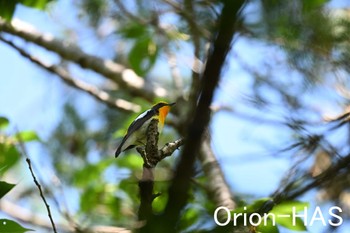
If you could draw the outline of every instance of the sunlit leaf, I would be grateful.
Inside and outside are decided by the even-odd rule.
[[[295,218],[293,217],[293,213],[297,213],[301,211],[305,211],[305,209],[310,205],[306,202],[292,201],[286,201],[274,207],[270,212],[276,216],[276,223],[282,226],[291,230],[298,231],[306,231],[307,229],[302,219],[300,218]],[[286,217],[289,216],[291,217]]]
[[[0,219],[0,232],[13,233],[22,233],[30,231],[34,231],[34,230],[22,227],[21,225],[14,221],[6,219]]]
[[[39,141],[40,139],[38,135],[37,136],[36,132],[32,131],[23,131],[16,134],[16,138],[21,141],[25,142],[34,141]]]
[[[295,201],[285,201],[287,202],[283,202],[275,206],[270,212],[270,213],[279,214],[289,214],[293,212],[294,211],[295,213],[306,210],[304,209],[309,206],[309,203],[305,202]]]
[[[190,227],[191,226],[199,219],[200,215],[198,208],[199,207],[194,207],[190,208],[187,208],[183,215],[181,216],[181,220],[179,224],[179,228],[184,230]]]
[[[134,71],[141,76],[143,76],[146,72],[150,70],[154,64],[156,60],[158,52],[157,46],[154,42],[150,37],[145,37],[147,38],[142,38],[136,41],[134,45],[129,54],[129,62]]]
[[[42,10],[45,9],[46,5],[53,0],[20,0],[21,4],[25,5],[25,6],[38,9]]]
[[[168,199],[168,197],[167,193],[161,193],[161,195],[154,199],[152,203],[153,209],[154,211],[159,213],[164,210],[165,207]],[[157,190],[158,193],[158,189],[154,189]]]
[[[0,143],[0,165],[2,169],[1,168],[0,174],[2,174],[6,172],[9,169],[16,164],[20,157],[20,154],[17,149],[13,144],[8,144]]]
[[[233,211],[232,210],[232,214],[243,213],[254,213],[260,210],[260,209],[264,204],[270,200],[272,199],[270,198],[260,198],[262,199],[255,200],[252,204],[245,206],[244,206],[237,208]]]
[[[16,185],[12,184],[2,181],[0,181],[0,198],[1,198],[9,192],[9,191]]]
[[[0,117],[0,129],[4,129],[8,127],[7,126],[9,125],[9,120],[8,119],[4,117]],[[1,5],[0,8],[1,10]],[[1,0],[0,1],[1,3]]]

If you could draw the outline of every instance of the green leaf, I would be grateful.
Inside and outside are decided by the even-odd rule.
[[[260,210],[260,208],[268,201],[272,199],[270,198],[261,198],[256,200],[251,204],[247,206],[244,206],[237,208],[233,211],[232,210],[232,214],[239,213],[255,213]]]
[[[104,191],[103,189],[104,187],[100,185],[95,185],[85,188],[85,189],[80,198],[80,211],[84,212],[88,212],[94,209],[96,210],[101,204],[102,200],[101,201]]]
[[[279,230],[277,226],[273,224],[272,220],[268,218],[265,220],[263,220],[261,224],[257,227],[257,231],[261,233],[279,233]]]
[[[4,129],[7,128],[9,124],[9,120],[8,119],[4,117],[0,117],[0,129]],[[0,13],[1,11],[1,5],[0,7]],[[1,17],[1,12],[0,15]],[[1,0],[0,1],[1,3]]]
[[[129,168],[131,170],[139,170],[141,169],[143,165],[143,161],[141,156],[136,154],[131,154],[126,156],[122,156],[116,160],[118,161],[116,162],[119,167]]]
[[[101,180],[101,177],[103,177],[104,172],[107,168],[109,166],[115,162],[115,158],[109,158],[111,159],[106,159],[102,160],[95,164],[91,164],[85,165],[85,167],[75,173],[74,177],[74,181],[77,186],[82,187],[83,187],[94,181],[99,180]]]
[[[195,208],[187,208],[186,210],[181,217],[181,221],[179,223],[179,229],[185,230],[189,228],[194,225],[197,220],[199,219],[200,215],[199,210],[198,212],[198,207],[193,207]]]
[[[29,231],[34,231],[31,229],[25,228],[21,226],[21,225],[14,221],[6,219],[0,219],[0,232],[13,233],[23,233]]]
[[[157,46],[154,42],[150,37],[145,37],[147,38],[142,38],[136,41],[134,45],[129,54],[129,62],[134,71],[139,75],[142,76],[151,69],[155,62],[158,54],[158,50]]]
[[[15,185],[13,184],[8,183],[3,181],[0,181],[0,199],[8,193]],[[1,226],[0,228],[1,230]]]
[[[48,2],[53,1],[51,0],[0,0],[0,17],[4,18],[6,21],[10,22],[15,11],[16,7],[17,4],[20,3],[28,7],[35,8],[41,10],[45,9],[46,6]]]
[[[130,39],[135,39],[143,37],[147,34],[148,34],[147,27],[146,27],[143,25],[135,23],[131,24],[127,24],[123,29],[122,27],[120,31],[119,29],[119,33],[125,38]]]
[[[303,6],[303,10],[307,12],[307,11],[311,11],[316,9],[320,7],[330,1],[328,0],[310,0],[306,1],[302,1]]]
[[[309,203],[305,202],[293,201],[288,201],[281,203],[273,208],[270,212],[276,216],[276,223],[277,223],[282,226],[291,230],[298,231],[306,231],[307,229],[302,219],[300,218],[295,218],[295,222],[293,223],[294,218],[293,216],[293,212],[296,213],[303,211],[309,206]],[[289,216],[288,215],[291,217],[281,217],[281,215]]]
[[[0,0],[0,17],[1,17],[7,21],[10,22],[14,13],[16,6],[16,4],[19,2],[15,0]]]
[[[307,229],[305,225],[303,220],[300,218],[295,218],[295,222],[293,222],[293,217],[277,217],[276,215],[276,223],[288,229],[296,231],[307,231]]]
[[[3,143],[2,145],[0,142],[0,167],[2,168],[0,172],[0,174],[3,174],[9,169],[16,164],[20,157],[20,154],[17,149],[13,144],[7,144]]]
[[[295,209],[295,213],[302,211],[309,206],[309,203],[305,202],[295,201],[286,201],[288,202],[283,202],[275,206],[270,212],[270,213],[279,214],[290,214],[294,211],[292,210]]]
[[[32,131],[24,131],[20,132],[16,134],[16,138],[19,138],[17,139],[24,142],[35,141],[40,141],[40,139],[38,135],[37,136],[36,132]]]
[[[41,10],[45,9],[46,5],[52,0],[20,0],[21,4],[25,5],[25,6]]]

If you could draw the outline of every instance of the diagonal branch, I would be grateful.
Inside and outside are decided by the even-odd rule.
[[[220,166],[210,145],[209,135],[205,135],[205,136],[200,148],[199,159],[201,162],[204,174],[208,177],[208,182],[207,186],[208,194],[214,202],[217,207],[222,206],[226,207],[230,210],[234,210],[236,206],[235,202],[233,200],[232,194],[226,181]]]
[[[128,91],[130,94],[145,98],[150,101],[157,97],[164,97],[166,94],[166,90],[162,88],[153,88],[147,85],[143,78],[138,76],[133,70],[126,68],[126,67],[111,60],[106,60],[83,52],[79,47],[65,43],[63,41],[56,39],[51,35],[47,34],[43,34],[34,29],[31,25],[26,24],[18,20],[13,20],[11,25],[0,19],[0,30],[13,35],[40,46],[46,49],[56,53],[65,59],[74,62],[84,68],[90,69],[117,83],[120,87]]]
[[[66,70],[61,67],[53,65],[49,65],[29,54],[23,49],[14,44],[12,41],[7,40],[0,36],[0,40],[7,44],[16,50],[24,57],[28,59],[32,62],[43,68],[48,71],[57,75],[62,80],[67,84],[75,88],[83,91],[94,97],[96,99],[102,102],[115,109],[124,111],[128,111],[139,112],[140,110],[140,106],[132,103],[128,101],[121,99],[113,99],[108,92],[103,91],[92,85],[76,79],[72,78]]]
[[[16,135],[18,135],[17,138],[19,143],[20,149],[21,149],[23,154],[26,158],[26,161],[33,180],[39,191],[40,196],[43,201],[45,205],[50,222],[54,233],[57,233],[56,226],[53,218],[51,212],[50,207],[44,195],[43,189],[42,188],[36,177],[32,168],[31,161],[28,156],[27,151],[26,149],[23,141],[19,134]]]
[[[344,172],[348,172],[350,168],[350,153],[340,159],[335,164],[331,166],[323,172],[315,177],[310,181],[306,184],[299,187],[295,189],[293,189],[299,181],[294,181],[290,183],[285,186],[284,190],[277,192],[273,195],[275,203],[279,203],[284,200],[292,200],[297,198],[314,188],[320,187],[326,183],[336,179]]]
[[[160,216],[156,216],[143,228],[144,232],[152,232],[154,226],[157,226],[156,232],[177,232],[176,227],[180,218],[180,214],[187,202],[189,195],[190,184],[194,171],[194,165],[202,140],[203,134],[210,120],[210,105],[214,95],[214,91],[219,81],[222,68],[226,59],[227,54],[231,48],[231,44],[235,30],[235,24],[240,14],[240,10],[244,3],[244,0],[235,1],[225,0],[221,13],[220,22],[217,35],[214,41],[201,81],[201,94],[199,98],[198,105],[194,112],[194,116],[187,130],[187,141],[185,145],[178,164],[173,181],[168,190],[169,198],[163,214]]]

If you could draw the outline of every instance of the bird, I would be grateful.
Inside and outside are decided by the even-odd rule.
[[[165,119],[170,110],[170,107],[174,105],[175,103],[158,102],[160,103],[155,104],[152,108],[147,110],[139,115],[130,125],[126,133],[118,147],[115,153],[115,157],[119,157],[120,153],[133,148],[139,145],[145,145],[147,140],[146,134],[147,128],[152,119],[158,119],[158,132],[161,132],[164,125]]]

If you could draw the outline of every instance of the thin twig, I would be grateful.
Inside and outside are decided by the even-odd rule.
[[[42,190],[40,183],[38,182],[32,169],[31,162],[32,161],[28,158],[26,158],[26,161],[28,165],[30,171],[34,182],[38,188],[41,197],[46,207],[51,224],[54,232],[57,233],[57,232],[54,221],[52,217],[49,204],[47,202]]]
[[[34,182],[38,189],[41,197],[45,205],[47,210],[48,216],[50,220],[52,227],[54,233],[57,233],[56,227],[50,210],[50,207],[44,195],[40,184],[36,178],[32,168],[31,161],[28,156],[25,146],[21,137],[19,133],[17,133],[17,138],[19,143],[20,149],[21,147],[22,152],[26,158],[26,161]]]
[[[222,171],[219,163],[210,145],[210,136],[208,130],[203,138],[203,141],[200,148],[199,157],[201,161],[204,174],[208,177],[208,182],[206,185],[207,188],[204,190],[208,190],[208,194],[211,200],[213,200],[216,206],[223,206],[233,211],[236,207],[236,204],[233,199],[233,195],[228,184]]]

